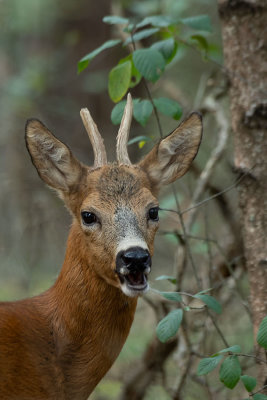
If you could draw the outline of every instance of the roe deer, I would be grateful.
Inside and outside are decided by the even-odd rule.
[[[132,165],[127,153],[127,145],[132,115],[132,100],[129,94],[117,140],[117,163],[108,164],[103,140],[87,109],[81,110],[81,116],[93,147],[95,159],[93,167],[86,167],[74,157],[68,147],[60,141],[37,119],[30,119],[26,125],[26,143],[33,163],[43,181],[56,190],[73,216],[73,221],[68,238],[65,260],[55,284],[45,292],[35,297],[14,302],[0,302],[0,400],[81,400],[86,399],[117,358],[127,337],[132,324],[137,303],[137,298],[148,290],[147,276],[150,271],[154,237],[158,227],[158,206],[157,195],[161,186],[169,183],[184,175],[197,153],[202,133],[201,116],[194,112],[168,136],[158,142],[143,160],[136,165]]]

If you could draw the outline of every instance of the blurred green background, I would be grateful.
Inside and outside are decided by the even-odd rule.
[[[194,49],[181,47],[176,62],[152,89],[154,94],[169,96],[183,105],[184,115],[195,109],[201,109],[207,92],[225,88],[225,78],[222,70],[218,65],[223,63],[217,6],[215,0],[169,0],[147,1],[69,0],[0,0],[1,33],[0,38],[0,117],[1,121],[0,136],[0,205],[1,209],[0,228],[0,300],[14,300],[37,294],[49,287],[55,280],[64,258],[64,250],[71,219],[67,211],[56,195],[41,182],[31,162],[24,143],[24,127],[27,119],[33,117],[41,119],[55,135],[69,146],[78,159],[90,165],[93,161],[92,150],[78,113],[82,107],[88,107],[104,138],[110,161],[114,160],[117,128],[111,124],[110,115],[113,105],[107,94],[108,72],[127,51],[119,47],[101,53],[82,74],[77,75],[77,62],[85,55],[116,34],[115,28],[101,22],[104,15],[119,14],[140,18],[148,15],[165,14],[182,17],[207,14],[212,18],[213,32],[209,37],[210,55],[214,62],[206,60]],[[118,360],[90,398],[97,400],[118,398],[125,370],[134,368],[134,361],[140,359],[142,353],[155,331],[156,319],[148,304],[141,299],[131,334]],[[159,232],[156,241],[151,286],[171,290],[170,285],[155,283],[155,277],[162,274],[172,275],[177,241],[173,235],[163,235]],[[251,329],[247,327],[245,335],[242,327],[248,324],[248,317],[233,306],[220,319],[228,338],[237,339],[250,351]],[[211,234],[226,248],[234,242],[232,232],[215,202],[208,204]],[[206,114],[204,120],[204,139],[198,156],[195,162],[195,169],[201,170],[216,142],[216,126],[213,114]],[[211,184],[221,189],[232,183],[234,176],[231,170],[232,162],[231,138],[227,151],[212,177]],[[196,173],[192,172],[177,183],[180,202],[185,209],[196,184]],[[205,271],[207,259],[207,249],[203,242],[194,242],[193,248],[200,271]],[[148,389],[145,399],[171,399],[159,380]],[[133,122],[130,136],[145,135],[157,135],[156,121],[152,119],[144,129]],[[198,383],[192,381],[188,385],[185,399],[205,399],[205,392]],[[163,211],[160,216],[162,221],[161,230],[173,231],[178,225],[178,218]],[[170,188],[164,190],[161,196],[161,207],[166,208],[175,208],[175,202]],[[168,378],[175,380],[177,372],[177,353],[173,353],[167,364]],[[150,147],[147,143],[141,151],[135,143],[128,148],[132,161],[138,160]],[[177,126],[177,122],[161,116],[165,135]],[[231,192],[228,197],[233,218],[238,220],[235,193]],[[194,225],[194,234],[202,235],[204,229],[202,216]],[[240,282],[245,297],[248,291],[246,276],[242,275]],[[133,96],[146,96],[144,88],[140,86],[133,90]],[[221,100],[222,107],[228,112],[228,98],[226,93]],[[187,278],[188,291],[195,289],[190,273]],[[229,392],[218,392],[218,399],[229,399]],[[217,339],[213,337],[207,348],[217,345]],[[220,265],[219,257],[216,253],[214,264]],[[227,301],[235,303],[235,293]]]

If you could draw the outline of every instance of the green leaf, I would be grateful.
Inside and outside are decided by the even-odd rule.
[[[161,320],[157,326],[156,331],[157,336],[161,342],[165,343],[168,340],[176,334],[179,328],[182,321],[183,315],[183,310],[181,309],[178,309],[171,311],[166,317]]]
[[[111,120],[114,125],[116,125],[120,124],[123,114],[126,103],[126,101],[124,100],[115,105],[111,113]]]
[[[267,315],[262,321],[259,327],[258,333],[257,336],[257,341],[259,345],[265,349],[267,349]]]
[[[177,22],[178,21],[169,16],[163,15],[158,15],[154,16],[151,16],[147,17],[135,26],[138,29],[147,25],[150,25],[158,27],[167,27]]]
[[[142,75],[140,73],[136,68],[134,64],[131,59],[132,65],[132,70],[131,77],[130,88],[132,88],[136,86],[141,81],[142,77]]]
[[[221,314],[222,310],[221,304],[213,297],[209,295],[201,294],[197,294],[193,296],[199,299],[205,303],[208,307],[209,308],[216,312],[217,314]]]
[[[188,26],[193,29],[201,31],[212,32],[212,28],[211,21],[210,17],[207,15],[197,15],[199,16],[195,16],[181,19],[182,23]]]
[[[241,375],[241,379],[245,387],[248,392],[252,392],[253,390],[256,386],[257,382],[256,378],[247,375],[243,375],[242,377]]]
[[[144,143],[151,141],[152,139],[151,137],[147,136],[138,136],[136,137],[135,137],[132,139],[128,141],[128,145],[130,145],[135,143],[146,142]]]
[[[256,394],[252,396],[253,400],[267,400],[267,396],[263,394],[259,393]]]
[[[223,356],[221,355],[217,355],[219,356],[213,357],[205,358],[201,360],[200,361],[198,366],[197,373],[199,376],[208,374],[210,372],[216,368],[219,363],[223,358]]]
[[[140,49],[133,52],[133,60],[134,64],[137,69],[146,79],[155,83],[160,77],[165,67],[165,61],[162,55],[159,51],[150,48],[148,49]]]
[[[126,100],[123,100],[115,105],[111,113],[111,120],[114,125],[117,125],[121,123],[121,121],[126,103]],[[140,100],[141,99],[133,99],[133,106],[135,106]]]
[[[126,93],[129,87],[131,78],[131,62],[129,61],[124,62],[126,63],[119,64],[110,71],[109,76],[108,87],[109,95],[112,100],[112,101],[117,102],[121,100],[122,98]]]
[[[238,356],[230,356],[225,359],[220,368],[220,372],[219,373],[220,379],[223,384],[230,389],[232,389],[235,387],[239,380],[241,375],[241,369],[239,361],[237,357]]]
[[[134,105],[133,111],[133,115],[137,122],[138,122],[143,126],[145,126],[152,113],[153,109],[153,107],[150,101],[148,100],[143,100],[136,102]]]
[[[201,35],[193,35],[189,38],[192,40],[198,43],[197,44],[197,45],[200,50],[204,50],[205,54],[209,53],[208,52],[209,46],[207,41],[206,38]]]
[[[169,38],[169,39],[162,40],[154,43],[151,47],[153,49],[160,51],[160,52],[163,56],[166,62],[168,63],[172,60],[176,53],[178,47],[176,42],[173,38]]]
[[[206,293],[212,290],[212,288],[207,288],[209,289],[205,289],[197,293],[197,295]]]
[[[135,24],[131,23],[130,24],[126,26],[123,30],[123,32],[130,33],[135,29]]]
[[[109,40],[93,51],[89,53],[81,59],[78,63],[78,73],[79,73],[85,69],[88,66],[92,59],[102,52],[104,50],[115,46],[120,43],[121,43],[121,40],[117,39],[115,40]]]
[[[154,280],[167,280],[174,284],[178,283],[177,282],[176,278],[175,278],[172,276],[164,275],[162,275],[158,277]]]
[[[132,42],[136,42],[148,37],[151,36],[159,31],[159,28],[151,28],[149,29],[145,29],[141,31],[136,33],[130,37],[129,37],[125,40],[124,45],[126,45]]]
[[[111,15],[112,16],[106,16],[101,20],[105,23],[112,24],[127,24],[129,23],[129,19],[123,17]]]
[[[219,353],[221,354],[229,352],[236,353],[240,353],[241,351],[241,347],[238,345],[233,345],[233,346],[220,350]]]
[[[136,68],[134,64],[133,63],[132,58],[132,54],[129,55],[121,59],[118,64],[122,64],[127,61],[130,61],[131,63],[131,79],[130,86],[128,87],[132,88],[136,86],[140,81],[142,78],[142,76]]]
[[[165,115],[169,116],[176,120],[180,119],[182,115],[182,109],[180,105],[175,101],[168,98],[160,97],[162,98],[153,99],[153,101],[156,107],[159,111]]]
[[[84,70],[85,69],[86,69],[89,64],[89,61],[85,60],[84,61],[80,60],[78,63],[78,74]]]
[[[182,300],[181,295],[177,292],[167,292],[157,291],[160,295],[168,300],[177,302],[181,302]]]

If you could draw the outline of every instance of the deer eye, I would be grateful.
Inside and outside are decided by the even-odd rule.
[[[154,207],[149,210],[148,215],[149,219],[156,221],[160,220],[159,219],[158,211],[158,207]]]
[[[97,218],[95,214],[91,212],[86,211],[82,211],[81,214],[82,219],[84,224],[87,225],[91,225],[97,222]]]

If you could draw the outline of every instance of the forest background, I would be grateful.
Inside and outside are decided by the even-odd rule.
[[[88,107],[104,138],[110,161],[115,159],[115,138],[118,128],[112,124],[110,116],[114,105],[108,94],[109,71],[117,65],[118,60],[128,55],[130,46],[118,46],[101,52],[83,72],[77,74],[77,65],[80,59],[112,38],[126,39],[129,33],[123,30],[124,26],[102,22],[104,16],[119,15],[137,22],[150,15],[168,15],[178,19],[207,16],[204,26],[187,27],[179,32],[175,56],[155,83],[142,81],[130,91],[135,98],[166,97],[178,103],[183,115],[157,113],[164,136],[172,131],[181,119],[195,109],[203,113],[204,121],[204,137],[199,153],[190,172],[174,186],[164,190],[161,196],[161,226],[156,240],[151,285],[153,289],[146,298],[140,300],[137,314],[128,340],[119,358],[92,396],[93,400],[125,399],[129,400],[146,399],[226,399],[241,400],[261,389],[265,383],[261,373],[266,367],[265,354],[259,354],[254,348],[256,333],[254,320],[254,337],[249,281],[244,254],[244,243],[241,233],[241,214],[238,204],[237,188],[240,182],[253,175],[254,164],[242,171],[234,160],[234,135],[231,129],[229,86],[233,77],[243,84],[244,77],[224,64],[221,24],[217,4],[214,0],[99,1],[71,0],[1,0],[0,5],[1,32],[0,43],[1,132],[0,137],[0,204],[1,208],[0,241],[1,262],[0,273],[0,300],[13,300],[37,294],[52,285],[64,258],[64,249],[71,219],[61,202],[39,179],[32,165],[24,143],[24,122],[31,117],[38,117],[64,142],[69,145],[78,159],[90,165],[93,159],[92,150],[78,114],[82,107]],[[239,346],[238,351],[224,353],[229,358],[242,353],[253,357],[239,356],[243,376],[258,377],[257,389],[246,390],[239,375],[233,391],[221,384],[218,369],[207,375],[199,373],[199,362],[223,349],[234,345]],[[166,343],[161,343],[156,336],[156,327],[159,321],[178,304],[161,293],[178,291],[191,294],[199,292],[199,281],[202,290],[213,288],[208,292],[218,301],[211,307],[199,298],[182,295],[183,321],[177,335]],[[148,122],[132,122],[131,139],[144,136],[128,146],[131,160],[135,161],[148,151],[152,142],[159,139],[159,124],[153,113]],[[160,39],[152,35],[135,42],[138,48],[148,47]],[[266,258],[262,257],[263,267],[266,271]],[[265,363],[260,363],[254,357],[263,358]],[[156,280],[164,275],[173,278]]]

